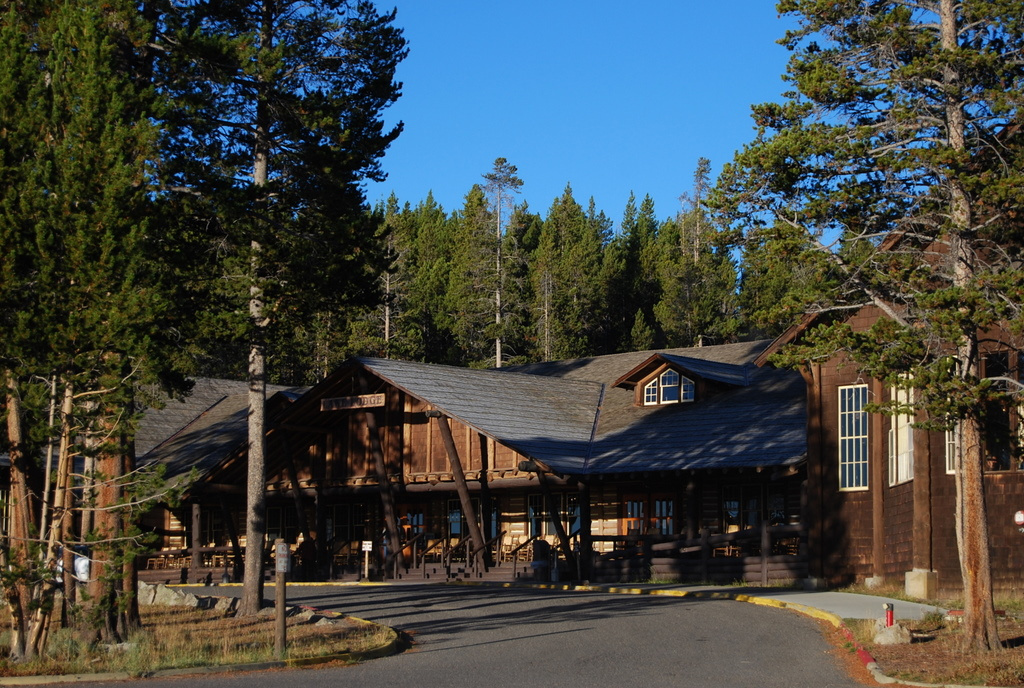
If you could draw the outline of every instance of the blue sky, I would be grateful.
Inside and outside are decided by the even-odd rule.
[[[709,157],[715,175],[754,134],[749,105],[780,99],[788,52],[776,42],[793,23],[778,17],[772,1],[649,0],[631,5],[605,0],[379,0],[380,8],[398,7],[397,25],[404,28],[411,52],[399,68],[398,79],[404,83],[402,99],[386,113],[387,122],[404,121],[406,128],[382,161],[388,180],[366,185],[368,201],[375,204],[394,192],[402,203],[418,204],[430,191],[447,212],[461,208],[465,195],[500,156],[517,165],[524,184],[519,200],[544,215],[569,182],[577,201],[586,207],[590,197],[617,225],[632,190],[639,200],[649,193],[660,220],[676,214],[681,194],[690,190],[697,158]]]

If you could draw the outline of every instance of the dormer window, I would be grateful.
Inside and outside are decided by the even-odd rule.
[[[693,401],[695,388],[693,381],[681,375],[676,370],[668,369],[650,381],[644,388],[644,405],[654,405]]]

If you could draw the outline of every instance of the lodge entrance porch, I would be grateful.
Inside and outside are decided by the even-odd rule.
[[[420,534],[404,542],[400,556],[388,557],[386,565],[377,552],[362,552],[359,542],[346,543],[334,556],[320,580],[345,581],[375,580],[412,581],[443,581],[460,580],[514,582],[588,580],[601,583],[634,582],[653,579],[728,583],[741,582],[764,585],[807,578],[808,566],[806,529],[799,525],[769,526],[765,521],[758,527],[716,535],[705,528],[697,539],[657,535],[595,536],[592,541],[610,546],[611,550],[592,554],[589,568],[580,560],[569,561],[539,535],[523,540],[503,534],[487,542],[487,552],[474,552],[469,538],[453,542]],[[192,565],[192,550],[162,551],[140,560],[139,579],[149,582],[180,583],[236,582],[230,548],[202,548],[198,565]],[[264,576],[272,578],[274,565],[268,558]],[[579,552],[578,532],[573,538],[574,552]],[[294,580],[302,580],[297,571]]]

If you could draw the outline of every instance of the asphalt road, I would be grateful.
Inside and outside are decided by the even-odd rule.
[[[833,658],[815,622],[794,612],[733,601],[466,586],[399,585],[364,587],[289,587],[287,602],[338,611],[394,627],[411,637],[412,647],[401,654],[348,667],[264,672],[132,682],[145,688],[300,688],[319,686],[400,687],[544,688],[605,686],[625,688],[735,686],[767,687],[859,687]],[[238,593],[238,588],[221,588],[213,594]]]

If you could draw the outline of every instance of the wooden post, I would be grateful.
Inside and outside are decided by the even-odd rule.
[[[709,576],[709,560],[710,556],[709,533],[709,529],[705,527],[700,529],[701,567],[701,577],[702,581],[707,581]]]
[[[401,557],[400,540],[393,493],[387,471],[386,460],[384,455],[376,418],[371,410],[364,409],[361,413],[365,425],[368,431],[371,452],[374,457],[374,463],[387,534],[390,546],[383,570],[387,572],[389,560],[393,557]],[[362,394],[366,394],[368,390],[368,384],[365,377],[360,377],[359,383]]]
[[[473,506],[464,472],[458,452],[452,436],[448,418],[436,411],[437,415],[433,416],[442,438],[449,460],[463,512],[465,515],[472,545],[478,556],[483,552],[485,544]]]
[[[493,441],[482,435],[478,435],[478,440],[481,458],[480,474],[479,472],[481,520],[485,541],[493,533],[499,532],[498,524],[493,523],[493,502],[487,477]],[[494,560],[490,547],[483,552],[486,567],[493,566]]]
[[[328,556],[326,530],[326,510],[324,506],[324,498],[322,492],[322,483],[318,483],[315,489],[314,505],[315,513],[315,528],[317,533],[316,544],[316,572],[317,580],[323,580],[323,572],[327,571],[327,577],[330,578],[330,560]]]
[[[197,502],[193,502],[191,506],[191,551],[189,571],[189,580],[196,581],[198,570],[201,564],[201,555],[200,551],[201,543],[201,505]]]
[[[767,520],[762,520],[761,527],[761,586],[768,586],[768,558],[771,548],[771,539]]]
[[[685,510],[686,517],[685,533],[686,539],[695,539],[698,535],[701,507],[699,501],[699,495],[695,475],[691,472],[687,480],[685,488],[686,512]]]
[[[232,568],[232,580],[236,582],[242,578],[243,567],[242,550],[240,544],[236,523],[228,502],[225,500],[221,502],[222,515],[230,542],[232,549],[232,554],[230,558],[234,562]]]
[[[581,479],[579,485],[580,533],[579,561],[577,562],[578,574],[581,580],[590,580],[592,573],[592,567],[594,558],[593,545],[591,498],[591,488],[589,480]]]
[[[801,519],[808,529],[808,565],[810,578],[820,578],[825,577],[825,526],[824,487],[823,444],[821,367],[816,363],[800,370],[807,386],[807,435],[808,439],[807,476],[807,499]]]
[[[286,456],[285,464],[292,490],[292,495],[296,512],[298,527],[304,538],[310,538],[310,531],[308,521],[303,502],[303,498],[300,490],[296,465],[289,433],[285,430],[284,448],[285,458]]]
[[[549,515],[561,548],[568,563],[571,569],[575,569],[575,557],[572,551],[571,544],[565,531],[554,494],[551,490],[547,480],[546,474],[542,471],[537,471],[540,486],[548,507]]]
[[[285,659],[286,645],[286,597],[287,573],[290,561],[290,552],[284,539],[275,539],[275,583],[276,587],[275,596],[275,656],[278,661]]]
[[[871,494],[872,544],[872,576],[878,579],[884,578],[885,524],[884,498],[885,490],[885,475],[887,471],[888,446],[886,426],[890,421],[889,417],[876,413],[870,416],[869,434],[871,443],[869,450],[869,483]],[[869,389],[873,398],[880,401],[883,397],[883,386],[878,380],[872,380]]]

